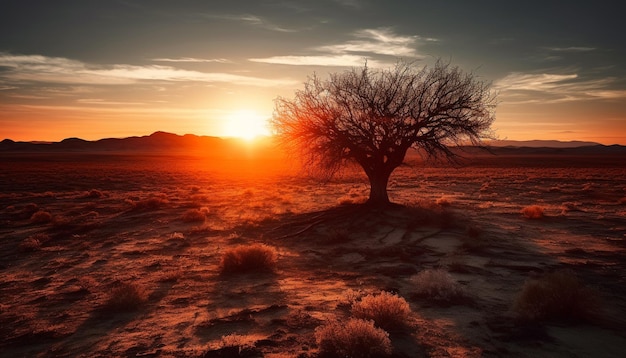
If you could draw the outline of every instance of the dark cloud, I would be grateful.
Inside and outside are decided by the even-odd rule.
[[[507,113],[521,114],[515,104],[589,102],[607,101],[611,120],[626,116],[626,110],[614,101],[626,102],[626,47],[623,43],[624,26],[620,1],[479,1],[321,0],[317,1],[257,0],[230,0],[216,1],[194,0],[0,0],[0,52],[5,63],[10,56],[33,62],[39,55],[43,64],[0,64],[0,101],[7,103],[53,97],[48,88],[55,85],[64,86],[73,80],[68,77],[73,68],[83,71],[73,79],[93,91],[104,97],[107,93],[103,86],[109,81],[128,82],[127,92],[146,97],[172,92],[189,94],[187,87],[173,87],[181,78],[210,84],[207,95],[218,97],[228,93],[239,93],[246,82],[272,83],[271,79],[280,78],[276,83],[301,83],[312,71],[333,71],[345,65],[357,65],[367,59],[371,65],[386,65],[400,58],[418,59],[427,63],[434,58],[441,57],[499,85],[501,102],[498,121],[507,121]],[[156,76],[167,83],[153,91],[128,77]],[[84,97],[82,103],[122,103],[120,98]],[[262,94],[269,98],[294,91],[292,87],[277,87],[272,94]],[[228,78],[236,79],[230,87],[225,83]],[[218,77],[220,88],[213,84]]]

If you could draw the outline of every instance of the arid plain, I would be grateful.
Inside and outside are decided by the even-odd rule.
[[[410,309],[401,328],[387,329],[395,357],[621,357],[626,347],[626,173],[623,155],[605,156],[558,154],[482,154],[453,167],[411,160],[393,173],[388,194],[397,205],[379,209],[363,205],[369,189],[361,172],[348,172],[325,184],[303,176],[285,159],[242,157],[228,159],[194,155],[75,153],[0,154],[0,355],[7,357],[215,357],[219,356],[318,357],[320,327],[335,320],[346,322],[363,298],[386,291],[408,301]],[[531,315],[520,300],[525,287],[557,272],[574,280],[583,293],[567,315]],[[220,270],[224,254],[234,248],[259,243],[275,249],[275,265],[271,271],[227,275]],[[125,292],[119,288],[132,288],[137,296],[124,306],[114,303]],[[447,285],[435,292],[423,288],[443,282]]]

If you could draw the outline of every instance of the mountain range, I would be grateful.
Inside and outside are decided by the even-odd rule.
[[[126,152],[149,153],[157,152],[177,154],[201,152],[218,156],[231,156],[240,154],[244,151],[250,152],[251,145],[242,145],[248,143],[240,139],[201,136],[190,134],[180,135],[159,131],[147,136],[138,136],[123,138],[107,138],[93,141],[89,141],[78,138],[68,138],[58,142],[18,142],[8,139],[0,141],[0,153],[38,153],[91,152]],[[568,142],[539,140],[525,141],[497,140],[488,143],[492,152],[504,154],[619,154],[626,154],[626,146],[615,145],[607,146],[592,142],[572,141]],[[255,141],[253,148],[254,153],[269,153],[277,149],[271,138],[266,137]]]

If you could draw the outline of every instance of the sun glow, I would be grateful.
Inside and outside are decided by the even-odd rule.
[[[224,118],[223,129],[223,137],[235,137],[250,140],[260,136],[266,136],[270,134],[268,126],[268,118],[259,114],[252,110],[241,109],[243,110],[238,110],[231,113]]]

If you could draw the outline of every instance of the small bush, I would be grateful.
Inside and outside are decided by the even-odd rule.
[[[144,289],[138,285],[133,283],[120,283],[110,291],[109,298],[104,307],[105,311],[118,312],[126,312],[138,310],[147,300],[148,295]]]
[[[525,218],[530,219],[540,219],[544,217],[544,211],[543,207],[536,205],[532,205],[530,206],[524,207],[521,211],[522,214]]]
[[[21,242],[19,246],[22,251],[35,251],[39,250],[41,246],[41,242],[37,239],[33,237],[28,237]]]
[[[104,197],[105,195],[102,191],[95,189],[93,189],[91,190],[85,194],[86,199],[87,198],[91,198],[96,199]]]
[[[187,223],[194,222],[204,222],[206,218],[209,213],[209,209],[205,207],[201,207],[203,208],[195,209],[190,209],[184,212],[181,218],[182,221]]]
[[[346,322],[330,322],[316,329],[315,334],[316,339],[319,346],[319,357],[326,358],[342,358],[346,357],[357,358],[380,357],[387,357],[391,355],[392,351],[391,342],[387,332],[382,329],[375,327],[373,321],[352,318]]]
[[[466,298],[467,296],[465,292],[458,282],[454,280],[450,274],[446,271],[441,269],[429,269],[421,272],[414,276],[410,280],[415,286],[415,294],[419,297],[428,298],[440,303],[456,303]]]
[[[541,278],[526,281],[520,293],[514,302],[513,309],[521,321],[563,320],[588,321],[598,316],[599,302],[598,294],[593,290],[584,286],[572,272],[566,271],[560,271],[547,274]]]
[[[441,197],[436,200],[436,204],[443,207],[444,206],[450,206],[452,203],[452,201],[448,198],[444,196],[442,197]]]
[[[131,200],[127,200],[128,203],[131,204],[133,210],[142,212],[147,211],[152,211],[161,209],[169,203],[167,199],[159,197],[153,197],[145,199],[136,201]]]
[[[223,274],[254,272],[271,272],[275,269],[277,258],[277,253],[275,248],[262,244],[254,244],[247,246],[242,245],[225,251],[222,256],[220,267]]]
[[[30,220],[33,223],[47,223],[51,222],[53,217],[52,216],[49,212],[42,210],[40,210],[36,212],[31,215]]]
[[[372,294],[362,297],[360,301],[354,302],[352,306],[352,314],[357,318],[373,320],[378,327],[389,330],[390,329],[404,328],[408,326],[411,310],[409,305],[405,299],[394,294],[382,290],[378,295]]]

